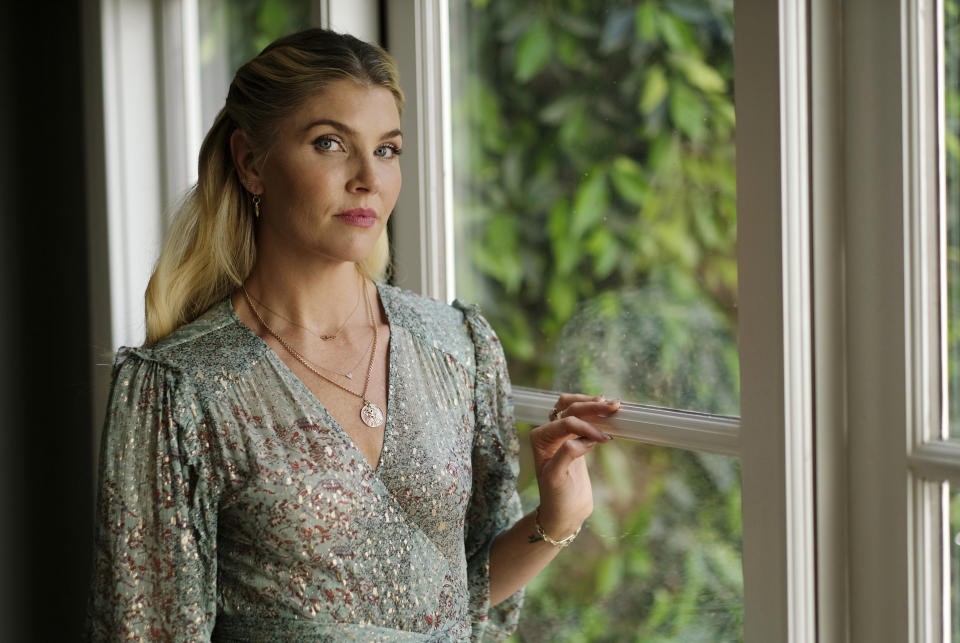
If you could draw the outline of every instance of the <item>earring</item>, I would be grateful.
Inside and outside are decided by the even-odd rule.
[[[255,218],[260,219],[260,212],[261,196],[257,194],[252,195],[252,200],[255,210]]]

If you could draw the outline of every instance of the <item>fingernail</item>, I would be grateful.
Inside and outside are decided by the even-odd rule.
[[[604,437],[608,440],[612,440],[614,439],[613,436],[610,435],[606,433],[603,433]]]
[[[612,400],[607,400],[608,404],[615,405],[619,405],[621,402],[621,400],[619,399],[616,399]]]

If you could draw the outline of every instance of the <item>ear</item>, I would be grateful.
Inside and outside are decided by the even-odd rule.
[[[249,138],[244,131],[238,128],[232,132],[230,140],[231,155],[238,175],[245,188],[252,194],[258,195],[263,193],[263,188],[259,165],[256,161],[257,157],[256,151]]]

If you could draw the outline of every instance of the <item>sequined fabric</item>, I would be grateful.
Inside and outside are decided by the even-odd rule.
[[[492,329],[475,308],[456,302],[453,307],[377,284],[391,329],[387,424],[380,462],[373,469],[343,430],[269,346],[238,319],[228,298],[151,348],[124,348],[118,356],[102,446],[96,541],[89,630],[92,640],[383,641],[471,641],[505,639],[515,626],[523,593],[489,608],[488,559],[492,539],[521,516],[516,490],[517,446],[504,354]]]

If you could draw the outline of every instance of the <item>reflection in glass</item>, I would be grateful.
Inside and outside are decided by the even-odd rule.
[[[457,296],[478,302],[502,338],[515,385],[599,393],[650,404],[728,415],[739,414],[736,287],[732,1],[671,3],[567,0],[545,4],[531,0],[477,0],[450,4]]]
[[[734,458],[617,441],[600,447],[591,454],[590,468],[596,508],[577,540],[548,566],[530,585],[517,636],[520,641],[742,641],[743,599],[739,462]],[[525,509],[530,510],[537,505],[536,484],[529,459],[521,464],[521,488]]]

